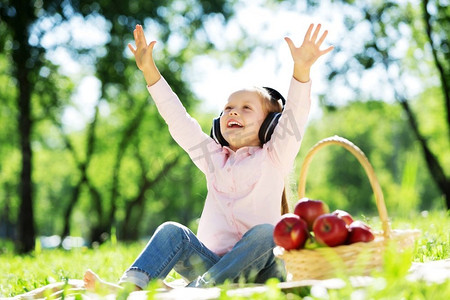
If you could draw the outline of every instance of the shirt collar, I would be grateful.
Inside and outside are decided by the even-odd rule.
[[[224,153],[230,155],[230,154],[239,155],[243,155],[247,154],[251,155],[255,153],[258,149],[261,149],[261,147],[257,146],[248,146],[239,148],[236,152],[227,146],[223,146],[222,151]]]

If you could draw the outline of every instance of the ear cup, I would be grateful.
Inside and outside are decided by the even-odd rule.
[[[229,144],[222,135],[220,129],[220,116],[213,120],[213,122],[210,134],[211,138],[213,138],[215,141],[223,146],[229,146]]]
[[[262,144],[263,144],[269,141],[274,131],[279,119],[281,116],[281,112],[272,112],[268,114],[266,118],[263,122],[259,131],[259,139]],[[272,88],[268,87],[262,87],[267,90],[273,100],[276,101],[280,100],[282,103],[282,108],[284,109],[286,102],[285,98],[276,90]]]
[[[272,112],[267,115],[260,128],[259,133],[259,139],[262,145],[269,141],[272,135],[280,117],[281,117],[281,113],[277,112]]]

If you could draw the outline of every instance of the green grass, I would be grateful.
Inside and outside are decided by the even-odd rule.
[[[16,255],[8,250],[0,256],[0,296],[10,296],[17,295],[56,281],[64,281],[69,278],[74,279],[81,279],[86,269],[90,268],[106,280],[113,282],[117,282],[123,272],[133,261],[145,245],[144,243],[140,243],[124,244],[120,243],[114,245],[107,243],[95,249],[84,248],[68,251],[62,249],[48,250],[44,250],[28,255],[22,256]]]
[[[427,214],[416,214],[406,218],[395,218],[392,227],[396,229],[416,228],[422,232],[416,247],[412,252],[400,255],[394,251],[388,252],[385,259],[386,266],[382,272],[374,273],[376,279],[374,283],[367,288],[356,289],[348,286],[342,289],[325,291],[319,288],[301,289],[287,293],[281,292],[273,281],[267,283],[269,292],[263,294],[256,294],[251,298],[258,299],[299,299],[303,297],[309,299],[450,299],[450,281],[440,284],[432,284],[424,282],[411,282],[406,277],[411,261],[423,262],[450,258],[450,217],[444,213],[435,212]],[[107,243],[95,249],[84,248],[68,251],[59,249],[55,250],[38,250],[31,254],[23,256],[15,255],[5,242],[0,243],[0,297],[11,297],[43,286],[53,282],[64,281],[70,278],[81,279],[85,269],[90,268],[107,281],[117,282],[124,270],[129,266],[144,247],[145,243]],[[226,284],[220,299],[239,299],[239,297],[232,298],[226,294]],[[376,218],[367,220],[375,228],[379,225]]]

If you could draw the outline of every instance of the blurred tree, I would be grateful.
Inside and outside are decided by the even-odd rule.
[[[129,56],[123,53],[127,43],[132,40],[132,31],[137,22],[152,30],[150,37],[162,42],[164,47],[156,56],[158,66],[162,73],[188,109],[195,103],[187,82],[182,79],[182,66],[196,55],[214,49],[207,36],[201,36],[202,29],[209,16],[218,17],[224,22],[232,15],[231,7],[228,1],[219,0],[215,1],[171,1],[132,3],[123,3],[112,8],[107,4],[99,4],[98,11],[110,24],[110,39],[105,46],[108,50],[105,55],[99,58],[96,66],[98,79],[103,82],[101,95],[111,106],[120,110],[118,114],[126,125],[124,128],[119,128],[120,142],[116,149],[116,157],[113,163],[113,176],[109,194],[95,200],[94,210],[97,215],[97,222],[93,224],[90,236],[92,240],[100,240],[100,234],[110,232],[112,226],[118,226],[116,216],[120,201],[125,214],[120,232],[126,238],[134,238],[130,233],[137,234],[136,228],[142,216],[146,191],[160,180],[177,162],[177,155],[171,157],[166,154],[178,150],[166,151],[165,159],[159,173],[153,173],[158,162],[147,155],[150,149],[138,149],[135,157],[142,173],[142,177],[134,177],[137,182],[143,181],[135,194],[131,197],[119,192],[120,186],[120,172],[125,154],[132,143],[139,145],[143,142],[139,129],[142,118],[159,118],[151,129],[166,127],[154,109],[146,112],[148,94],[131,93],[135,90],[142,91],[144,86],[142,76]],[[164,146],[152,143],[151,154],[156,156],[155,148]],[[158,141],[158,132],[147,135]],[[132,208],[139,213],[131,220]],[[173,141],[169,138],[165,144],[174,146]],[[134,115],[128,114],[129,110],[136,111]],[[123,103],[118,103],[116,99],[122,99]]]
[[[2,105],[0,105],[0,158],[5,157],[9,157],[8,161],[0,160],[0,207],[2,207],[2,213],[0,213],[0,237],[4,237],[12,239],[16,236],[16,229],[15,225],[16,213],[17,193],[15,188],[18,182],[17,174],[18,172],[19,152],[16,146],[18,142],[17,126],[16,114],[16,106],[14,100],[16,97],[15,82],[8,73],[9,67],[8,57],[3,51],[0,55],[0,100]],[[5,35],[5,27],[0,21],[0,35]]]
[[[427,201],[438,197],[440,191],[436,188],[430,188],[433,179],[425,172],[417,171],[426,167],[426,163],[421,156],[419,147],[414,147],[415,138],[409,127],[403,125],[407,118],[399,105],[372,100],[363,102],[359,101],[350,102],[336,110],[325,111],[323,117],[311,121],[299,157],[297,167],[301,167],[301,161],[308,149],[320,139],[335,135],[343,136],[353,142],[365,153],[372,165],[382,188],[386,204],[390,214],[408,216],[410,212],[420,209],[441,209],[443,205]],[[346,150],[336,146],[329,146],[316,154],[309,170],[306,190],[307,196],[327,201],[332,209],[338,208],[348,210],[356,215],[364,214],[373,215],[377,213],[373,192],[363,168],[354,156]],[[300,174],[298,169],[294,174]]]
[[[44,67],[48,74],[52,67],[44,58],[45,49],[30,37],[31,26],[38,18],[37,12],[40,12],[39,2],[22,0],[11,2],[7,0],[1,0],[0,5],[0,16],[2,20],[2,27],[0,44],[12,62],[9,70],[17,85],[17,92],[15,96],[17,105],[17,120],[19,141],[21,157],[20,186],[19,185],[20,201],[18,219],[18,228],[17,249],[22,252],[27,252],[34,248],[35,236],[35,230],[33,202],[32,166],[33,154],[31,145],[34,120],[32,112],[32,96],[36,89],[37,80]],[[50,81],[45,88],[52,88]]]
[[[70,235],[71,217],[73,210],[79,198],[83,185],[86,185],[90,192],[93,198],[98,200],[100,197],[100,192],[91,183],[87,174],[88,168],[93,155],[95,138],[95,128],[96,128],[99,116],[99,110],[98,106],[100,102],[98,100],[95,110],[94,117],[91,123],[90,123],[86,137],[86,152],[84,156],[84,160],[81,160],[78,156],[74,146],[70,139],[64,131],[62,125],[58,121],[54,120],[60,130],[63,139],[66,147],[71,153],[74,160],[77,166],[78,172],[80,173],[78,181],[74,185],[70,200],[63,214],[64,225],[63,230],[61,235],[63,238]]]
[[[41,134],[34,129],[37,122],[47,119],[53,120],[56,126],[60,126],[63,104],[70,100],[71,86],[60,85],[58,68],[50,62],[50,57],[58,47],[62,47],[82,64],[94,67],[97,78],[102,82],[100,98],[118,107],[117,99],[125,100],[127,94],[140,94],[132,91],[141,84],[135,82],[138,77],[135,66],[131,67],[130,56],[123,53],[127,43],[132,40],[132,31],[137,22],[150,27],[161,42],[177,45],[171,49],[167,46],[159,53],[162,62],[159,66],[162,72],[182,99],[186,100],[187,108],[193,103],[193,97],[188,86],[181,79],[181,66],[192,58],[195,53],[202,53],[213,47],[206,35],[198,34],[209,17],[217,17],[224,23],[232,14],[231,1],[221,0],[209,1],[199,0],[186,2],[178,0],[168,1],[123,1],[112,4],[108,1],[60,1],[1,0],[0,5],[0,41],[6,60],[11,57],[10,72],[17,85],[16,99],[18,132],[21,162],[17,249],[22,252],[33,250],[36,232],[33,202],[33,139]],[[135,115],[122,114],[123,120],[130,125],[121,131],[123,136],[118,149],[114,148],[117,154],[114,163],[113,183],[109,185],[111,197],[106,197],[94,185],[94,180],[89,178],[89,167],[92,163],[92,156],[97,146],[98,110],[87,132],[84,155],[80,156],[79,145],[72,145],[67,136],[68,132],[61,131],[65,146],[71,151],[79,172],[79,178],[72,188],[72,197],[64,211],[65,220],[69,220],[83,185],[87,186],[93,203],[93,207],[98,216],[97,222],[92,227],[92,238],[97,241],[101,232],[109,232],[116,214],[118,182],[117,178],[124,152],[129,144],[135,128],[139,127],[139,116],[134,120]],[[71,30],[67,30],[70,21],[80,16],[85,19],[103,19],[106,25],[108,37],[103,47],[89,47],[81,42],[75,43],[76,38]],[[141,105],[148,96],[141,92],[140,100],[121,102],[121,109],[132,108],[135,102]],[[52,43],[44,39],[48,33],[53,33],[58,29],[59,36]],[[70,230],[66,222],[62,233],[67,234]],[[39,113],[49,112],[51,115],[45,115],[40,119]],[[37,100],[34,105],[33,98]]]
[[[422,0],[415,3],[396,1],[371,1],[367,2],[349,1],[337,1],[343,14],[343,20],[348,30],[347,34],[337,47],[329,61],[329,78],[335,85],[324,102],[325,106],[334,107],[339,96],[335,94],[335,88],[344,86],[353,91],[355,98],[367,98],[368,90],[372,90],[373,94],[372,98],[381,99],[394,98],[401,106],[407,117],[407,121],[421,148],[429,172],[440,191],[448,209],[450,209],[450,175],[446,173],[446,169],[450,146],[450,27],[450,8],[446,1],[432,0]],[[434,95],[442,100],[441,108],[444,127],[439,128],[439,143],[445,146],[441,152],[432,144],[436,144],[425,131],[431,116],[421,107],[415,112],[414,105],[418,92],[415,83],[421,81],[424,90],[434,87],[439,87],[442,93]]]

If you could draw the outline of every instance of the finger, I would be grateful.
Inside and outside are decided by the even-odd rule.
[[[289,37],[286,37],[284,38],[287,43],[289,48],[291,52],[295,49],[295,46],[293,42]]]
[[[136,29],[135,27],[134,33],[136,45],[137,48],[140,48],[142,45],[141,33],[140,26],[138,25],[136,25]]]
[[[309,26],[307,31],[305,35],[304,42],[309,41],[311,37],[311,34],[314,24],[310,24],[310,26]]]
[[[320,56],[324,55],[330,52],[334,49],[334,46],[330,46],[330,47],[324,50],[320,51]]]
[[[138,28],[136,25],[136,29],[133,31],[133,35],[135,40],[136,48],[139,48],[140,46],[140,38],[138,32]]]
[[[318,24],[312,36],[311,41],[314,42],[315,42],[318,36],[321,26],[321,24]]]
[[[154,41],[150,42],[150,44],[148,46],[151,51],[153,51],[153,49],[156,43],[156,41]]]
[[[137,48],[143,48],[147,46],[146,41],[145,43],[145,38],[142,27],[143,26],[137,25],[135,31],[135,39]]]
[[[317,43],[317,44],[320,48],[321,43],[322,44],[326,37],[328,33],[327,29],[322,35]]]
[[[141,37],[144,44],[147,45],[147,44],[143,28],[141,25],[139,25],[140,29]]]
[[[129,42],[128,47],[133,54],[134,56],[136,52],[136,50]]]
[[[137,29],[134,29],[133,32],[133,37],[135,40],[136,42],[137,38]]]

